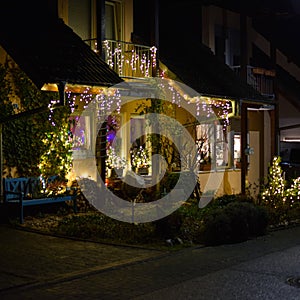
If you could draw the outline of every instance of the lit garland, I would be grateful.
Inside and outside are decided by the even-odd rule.
[[[184,99],[188,104],[194,104],[196,111],[196,116],[198,117],[202,114],[204,114],[206,118],[211,118],[215,116],[219,119],[224,121],[223,125],[223,129],[226,130],[226,128],[229,124],[229,117],[232,111],[232,104],[230,100],[218,99],[202,96],[197,96],[192,98],[185,94],[181,89],[175,82],[168,80],[165,84],[163,80],[160,84],[159,82],[159,87],[165,99],[172,99],[172,103],[178,105],[176,106],[181,107],[181,103]]]
[[[130,67],[132,74],[136,71],[139,66],[141,72],[144,77],[151,77],[150,71],[151,67],[156,68],[157,61],[156,60],[157,47],[150,47],[136,45],[129,43],[107,40],[103,42],[103,46],[105,53],[105,59],[107,64],[113,69],[118,70],[119,76],[124,76],[126,68]],[[196,107],[196,115],[200,116],[201,112],[205,113],[208,118],[214,115],[223,120],[224,120],[224,131],[229,124],[229,116],[232,109],[231,100],[217,99],[206,97],[202,97],[202,96],[189,99],[186,94],[181,91],[179,87],[169,81],[165,85],[160,83],[161,90],[165,91],[169,90],[170,94],[164,96],[168,99],[172,99],[172,103],[176,104],[179,107],[181,107],[181,102],[184,98],[189,103],[195,103]],[[131,47],[133,47],[130,52],[130,57],[125,59],[125,52]],[[165,78],[165,74],[162,70],[159,76],[163,79]],[[150,50],[150,56],[145,54]]]
[[[56,125],[53,119],[53,111],[56,104],[59,103],[59,100],[51,100],[48,106],[49,110],[49,112],[48,119],[52,126],[56,126]]]
[[[105,40],[103,43],[105,58],[106,63],[114,70],[118,71],[119,76],[126,76],[126,70],[131,70],[133,74],[139,69],[139,70],[144,77],[151,77],[151,68],[156,68],[156,47],[150,47],[130,44],[132,43],[118,42],[109,40]],[[130,50],[131,46],[133,48]]]
[[[98,120],[100,123],[105,121],[104,120],[103,118],[105,118],[112,113],[112,108],[114,107],[117,113],[119,114],[121,110],[121,95],[118,89],[109,89],[107,93],[106,92],[96,95],[95,101]]]

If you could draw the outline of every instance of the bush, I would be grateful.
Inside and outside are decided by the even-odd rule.
[[[115,220],[100,213],[94,212],[90,214],[84,214],[74,215],[63,218],[55,229],[55,233],[61,235],[94,240],[103,240],[126,243],[147,243],[152,242],[155,238],[155,228],[152,223],[132,224]]]
[[[216,207],[207,211],[206,215],[203,218],[201,227],[199,231],[200,238],[196,236],[195,240],[201,240],[206,245],[218,245],[226,243],[232,243],[241,242],[253,237],[261,235],[265,233],[268,225],[268,212],[263,208],[247,202],[236,202],[228,203],[225,207]]]
[[[201,226],[199,232],[199,237],[196,238],[196,240],[200,241],[206,245],[218,245],[230,242],[232,228],[231,227],[231,221],[229,215],[225,214],[223,208],[216,208],[208,213],[204,218]]]
[[[155,229],[156,235],[160,238],[164,239],[168,239],[176,237],[182,224],[182,217],[178,211],[176,211],[171,214],[161,219],[157,220],[153,222]]]
[[[300,203],[298,202],[294,204],[287,212],[287,218],[289,221],[290,222],[295,222],[295,223],[299,222],[300,216]]]
[[[256,205],[248,201],[250,198],[245,198],[235,195],[226,195],[218,198],[202,209],[199,209],[197,199],[190,199],[183,204],[179,209],[162,219],[148,223],[134,224],[118,221],[96,211],[74,215],[66,216],[59,220],[57,226],[52,228],[52,232],[61,235],[94,240],[120,243],[142,244],[157,243],[166,245],[166,240],[179,238],[185,245],[186,242],[206,245],[211,246],[229,243],[241,242],[253,237],[265,234],[269,223],[269,216],[267,208]],[[294,214],[298,214],[300,210],[300,206],[295,206]]]
[[[230,195],[224,195],[214,198],[211,204],[215,206],[222,207],[223,207],[229,204],[230,203],[239,201],[240,202],[247,202],[252,203],[255,201],[251,197],[240,194],[234,194]]]

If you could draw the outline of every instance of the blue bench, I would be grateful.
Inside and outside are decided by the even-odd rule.
[[[47,181],[43,180],[39,177],[34,177],[26,178],[28,177],[12,178],[4,178],[3,184],[3,188],[4,204],[9,204],[11,203],[18,204],[19,208],[19,213],[20,223],[24,223],[24,207],[27,206],[47,204],[51,204],[60,202],[73,201],[73,209],[76,214],[77,210],[76,195],[76,190],[71,191],[71,189],[67,189],[67,193],[61,194],[47,193],[46,190],[51,185],[55,186],[55,183],[57,179],[57,176],[54,176],[47,179]]]

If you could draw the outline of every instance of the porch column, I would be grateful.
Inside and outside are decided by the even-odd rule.
[[[248,105],[245,103],[241,103],[241,194],[244,195],[246,194],[246,187],[247,167],[248,169],[247,162],[247,156],[245,152],[246,147],[247,149],[248,138],[247,140],[248,130],[248,116],[247,111]]]

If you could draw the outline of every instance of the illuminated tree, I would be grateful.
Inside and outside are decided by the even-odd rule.
[[[283,204],[284,200],[285,186],[285,182],[283,177],[283,173],[282,169],[280,165],[281,159],[280,157],[275,156],[272,161],[272,163],[270,167],[269,166],[268,179],[266,186],[264,187],[261,195],[263,204],[269,205],[270,206],[276,208]]]

